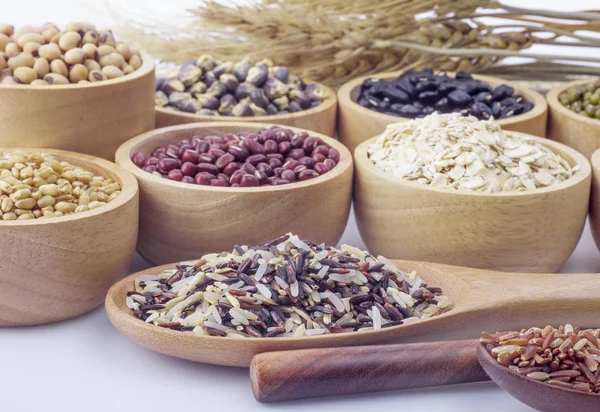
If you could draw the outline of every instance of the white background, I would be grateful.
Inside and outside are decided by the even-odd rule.
[[[450,387],[290,402],[263,406],[255,401],[251,392],[247,370],[206,365],[180,360],[152,352],[137,346],[118,333],[108,321],[102,307],[91,313],[70,321],[38,327],[0,329],[0,412],[15,412],[41,410],[53,412],[160,411],[238,410],[251,411],[359,411],[392,409],[406,411],[434,410],[438,412],[501,411],[519,412],[532,410],[512,398],[491,382]],[[193,0],[146,0],[110,1],[115,7],[109,8],[103,0],[90,1],[78,0],[40,0],[16,1],[2,0],[0,21],[14,24],[40,24],[47,21],[63,24],[72,20],[83,20],[109,26],[115,17],[114,10],[131,10],[159,21],[180,15],[184,9],[195,4]],[[566,273],[600,272],[600,256],[587,227],[582,240],[562,271]],[[574,0],[567,2],[552,0],[531,0],[524,2],[512,0],[505,3],[517,6],[563,10],[579,10],[599,8],[596,0]],[[352,216],[342,242],[363,247]],[[588,53],[598,55],[597,50],[589,49],[582,52],[565,48],[561,52],[572,54]],[[131,270],[136,271],[148,266],[137,256]]]

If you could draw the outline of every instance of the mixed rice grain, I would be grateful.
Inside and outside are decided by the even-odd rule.
[[[290,233],[277,239],[254,246],[235,246],[231,253],[208,254],[196,262],[184,262],[158,275],[143,274],[135,280],[134,290],[127,294],[126,303],[136,317],[158,326],[181,331],[192,331],[199,335],[238,337],[296,337],[379,329],[425,319],[449,310],[451,303],[438,287],[429,287],[415,272],[407,273],[400,270],[384,257],[376,258],[352,246],[342,245],[341,249],[305,241]]]

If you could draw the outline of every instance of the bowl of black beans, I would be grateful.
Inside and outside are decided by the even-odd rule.
[[[387,125],[407,119],[422,118],[434,112],[447,113],[459,112],[465,115],[472,115],[482,120],[495,119],[504,129],[542,136],[546,136],[547,104],[543,96],[534,91],[498,78],[471,74],[467,72],[435,72],[431,70],[386,73],[362,77],[352,80],[341,87],[338,92],[339,109],[338,138],[352,151],[363,141],[382,132]]]

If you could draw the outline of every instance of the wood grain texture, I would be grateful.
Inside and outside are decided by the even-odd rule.
[[[550,140],[534,137],[538,142],[560,154],[572,165],[580,165],[580,170],[565,182],[531,191],[488,194],[473,192],[438,189],[398,179],[376,168],[368,157],[367,150],[373,139],[359,145],[355,152],[355,167],[354,210],[360,234],[370,252],[387,257],[437,262],[465,266],[510,271],[537,272],[555,272],[561,267],[576,247],[583,230],[589,205],[591,168],[586,158],[574,150]]]
[[[600,148],[600,120],[582,116],[564,107],[558,100],[558,96],[567,89],[574,86],[578,86],[590,83],[590,79],[569,82],[557,85],[547,94],[547,99],[549,108],[548,131],[548,137],[553,140],[560,142],[580,152],[589,159],[595,150]]]
[[[134,279],[142,273],[158,274],[167,268],[174,268],[173,264],[149,269],[130,276],[116,283],[110,290],[106,299],[106,309],[109,319],[119,331],[138,344],[154,351],[184,359],[211,364],[247,367],[255,355],[265,352],[333,347],[471,339],[478,338],[483,331],[511,330],[534,326],[545,326],[550,322],[554,324],[571,323],[585,328],[597,326],[600,313],[600,277],[596,274],[579,274],[575,275],[508,273],[422,262],[396,261],[397,266],[404,271],[416,271],[429,285],[440,287],[453,303],[452,309],[445,313],[419,322],[391,327],[375,331],[353,332],[306,337],[254,338],[241,339],[221,337],[199,336],[191,332],[180,332],[148,324],[134,317],[125,304],[126,293],[134,288]]]
[[[341,156],[339,164],[330,172],[311,180],[285,185],[248,188],[227,188],[203,186],[171,181],[145,172],[136,166],[130,159],[131,154],[139,151],[147,155],[158,146],[177,142],[195,135],[219,135],[243,131],[257,131],[270,125],[258,123],[196,123],[160,129],[144,134],[129,141],[120,147],[117,153],[117,163],[134,174],[140,183],[140,233],[138,243],[138,252],[151,263],[156,264],[200,258],[205,253],[231,250],[235,244],[256,244],[279,236],[291,231],[304,238],[337,244],[345,229],[351,205],[353,167],[351,154],[341,143],[324,135],[308,131],[313,136],[317,136],[340,151]],[[296,131],[304,130],[291,128]]]
[[[334,396],[457,384],[490,380],[481,368],[476,355],[477,340],[442,342],[311,349],[262,353],[254,357],[250,366],[250,376],[254,397],[261,402],[276,402],[325,396]]]
[[[340,141],[346,145],[352,152],[362,142],[383,132],[387,125],[409,120],[410,119],[383,114],[360,106],[357,102],[360,92],[360,88],[364,80],[368,78],[392,79],[401,75],[404,71],[398,71],[360,77],[352,80],[342,86],[338,91],[339,112],[338,117],[338,134]],[[527,113],[510,118],[497,121],[503,129],[545,137],[546,133],[548,106],[543,96],[535,91],[501,79],[482,75],[473,75],[474,78],[484,81],[494,86],[506,84],[514,88],[517,93],[521,94],[534,104],[534,108]]]
[[[337,100],[336,93],[330,89],[325,87],[326,92],[325,97],[321,104],[314,108],[293,113],[268,116],[238,117],[220,116],[205,116],[182,112],[156,107],[156,128],[160,128],[170,126],[189,123],[207,122],[246,123],[252,122],[259,123],[267,123],[287,126],[310,130],[329,136],[334,136],[336,131]]]
[[[523,403],[532,407],[540,411],[549,412],[564,412],[568,411],[587,412],[596,412],[600,411],[600,395],[596,394],[584,393],[578,391],[554,387],[538,381],[530,379],[510,371],[508,368],[501,365],[489,354],[483,345],[477,345],[477,356],[482,367],[485,371],[497,384],[511,395]]]
[[[137,237],[138,217],[138,186],[134,176],[111,162],[95,157],[63,151],[43,149],[30,149],[52,154],[59,160],[64,160],[91,171],[95,174],[113,178],[121,184],[123,192],[111,202],[97,209],[79,214],[39,220],[11,221],[0,221],[0,326],[18,326],[48,323],[74,317],[89,311],[102,303],[106,292],[113,282],[126,274],[133,257]]]
[[[600,251],[600,149],[594,152],[590,160],[592,169],[592,181],[590,201],[590,206],[589,210],[591,231],[597,247]]]
[[[0,85],[0,146],[9,147],[39,147],[59,149],[93,155],[112,161],[116,150],[123,142],[154,127],[154,93],[155,81],[153,60],[148,56],[144,56],[142,66],[132,74],[113,80],[82,85],[75,84],[50,86],[14,86]]]

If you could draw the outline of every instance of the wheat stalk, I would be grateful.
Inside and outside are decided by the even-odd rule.
[[[568,41],[585,46],[599,46],[600,40],[577,32],[582,28],[600,32],[600,14],[592,12],[564,13],[508,7],[492,0],[347,0],[247,0],[233,5],[222,1],[206,0],[189,12],[193,18],[184,36],[178,35],[179,27],[155,27],[155,34],[132,22],[127,22],[127,28],[119,30],[121,37],[161,59],[180,63],[195,59],[202,54],[211,54],[220,59],[236,60],[245,55],[254,60],[270,58],[277,64],[286,65],[300,75],[335,87],[353,77],[376,72],[427,67],[455,70],[481,71],[493,66],[506,57],[518,55],[543,60],[566,59],[555,55],[547,57],[521,51],[536,43],[563,44]],[[481,17],[493,16],[507,21],[496,26],[481,24]],[[566,58],[571,60],[600,62],[600,59]]]

